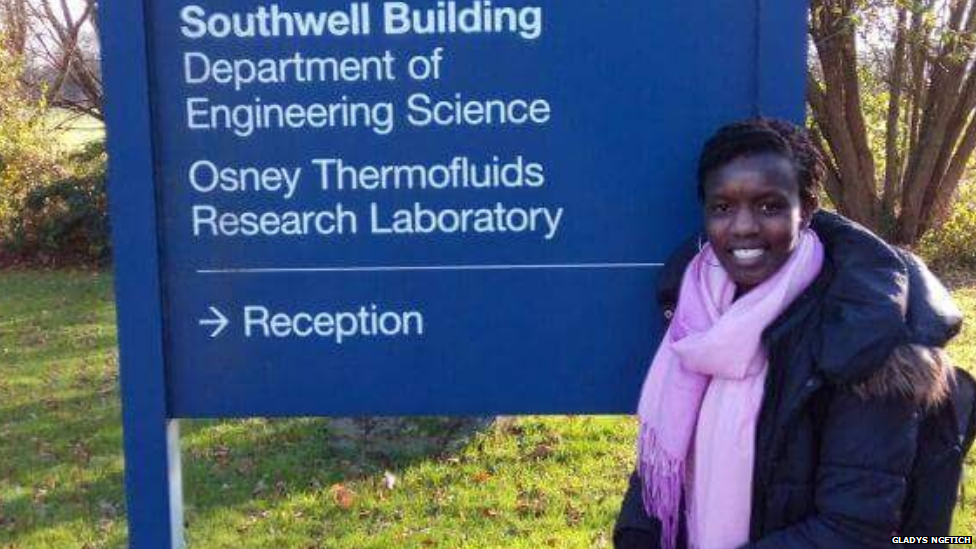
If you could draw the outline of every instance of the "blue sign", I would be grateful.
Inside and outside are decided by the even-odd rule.
[[[760,113],[802,120],[806,5],[801,2],[527,0],[355,1],[349,2],[180,0],[105,3],[102,18],[111,163],[110,186],[116,254],[130,521],[133,548],[181,545],[177,418],[370,414],[631,413],[655,342],[654,279],[671,249],[698,226],[693,165],[702,141],[722,123]]]

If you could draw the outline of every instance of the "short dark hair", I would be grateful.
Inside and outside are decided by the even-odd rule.
[[[825,172],[824,162],[818,149],[813,143],[805,130],[787,121],[773,118],[758,117],[736,122],[724,126],[708,139],[703,148],[699,157],[697,174],[699,199],[704,197],[704,184],[708,176],[714,171],[738,158],[765,153],[779,154],[787,158],[795,166],[801,199],[816,201]]]

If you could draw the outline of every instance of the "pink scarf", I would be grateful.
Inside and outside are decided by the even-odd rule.
[[[684,273],[676,312],[655,356],[643,386],[638,411],[640,422],[637,469],[643,483],[643,499],[647,513],[659,519],[662,525],[661,548],[673,549],[676,542],[679,504],[684,489],[690,547],[697,549],[721,549],[737,547],[749,541],[753,468],[756,424],[763,395],[768,359],[760,340],[762,333],[814,279],[822,267],[824,250],[815,232],[804,229],[790,258],[774,275],[733,302],[736,288],[708,244],[695,256]]]

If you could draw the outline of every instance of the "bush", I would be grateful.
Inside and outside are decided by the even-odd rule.
[[[105,181],[106,156],[103,142],[95,142],[85,147],[82,151],[67,158],[66,167],[71,175],[32,185],[15,211],[2,235],[0,246],[4,246],[12,257],[24,262],[61,266],[71,264],[101,264],[107,261],[110,252]]]
[[[59,142],[59,133],[48,125],[49,110],[43,99],[34,95],[22,85],[23,60],[0,46],[0,266],[13,263],[29,263],[49,265],[86,264],[100,263],[106,260],[109,253],[105,188],[105,146],[97,142],[72,155],[66,155]]]
[[[976,269],[976,182],[968,181],[962,185],[950,219],[941,227],[928,231],[919,246],[919,251],[929,264],[940,269],[953,268]]]

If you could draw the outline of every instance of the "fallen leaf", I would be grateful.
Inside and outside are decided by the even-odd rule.
[[[571,504],[567,504],[565,510],[565,516],[567,525],[574,526],[578,525],[582,520],[584,514],[583,511],[575,507]]]
[[[230,460],[231,456],[231,452],[229,448],[225,445],[217,445],[213,450],[213,456],[219,467],[223,468],[227,466]]]
[[[332,486],[331,488],[334,501],[338,507],[344,510],[350,509],[355,504],[356,494],[344,485],[340,483]]]
[[[480,471],[471,476],[475,483],[483,483],[491,478],[491,474],[486,471]]]
[[[544,459],[549,457],[555,453],[554,447],[548,444],[542,443],[534,448],[528,455],[530,458],[537,459]]]

